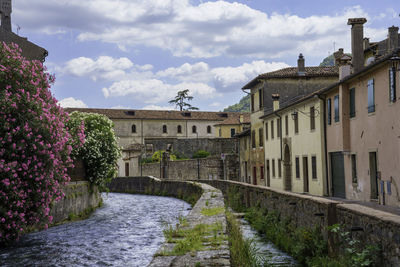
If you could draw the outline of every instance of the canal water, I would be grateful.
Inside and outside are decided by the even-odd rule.
[[[253,240],[253,244],[256,250],[256,254],[259,259],[258,263],[260,266],[289,267],[296,266],[300,266],[292,257],[281,251],[272,243],[268,242],[257,233],[257,231],[252,228],[245,219],[239,219],[241,226],[242,233],[244,238]]]
[[[163,230],[166,223],[175,225],[178,221],[179,216],[186,216],[191,206],[183,201],[173,198],[139,195],[109,193],[103,195],[104,205],[98,209],[86,220],[53,227],[46,230],[25,235],[16,244],[6,249],[0,250],[0,266],[4,267],[25,266],[106,266],[147,266],[158,249],[164,241]]]

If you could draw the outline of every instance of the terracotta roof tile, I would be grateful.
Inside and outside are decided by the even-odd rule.
[[[223,121],[215,125],[237,125],[250,123],[250,114],[248,113],[237,113],[237,116],[236,114],[232,116],[231,116]],[[243,115],[243,122],[240,122],[240,115]]]
[[[214,112],[192,111],[177,111],[173,110],[169,111],[151,110],[140,110],[118,109],[110,109],[88,108],[64,108],[68,112],[78,111],[82,112],[95,113],[106,115],[109,119],[143,119],[166,120],[202,120],[219,121],[223,121],[227,119],[236,118],[239,120],[239,115],[242,113],[232,112]]]
[[[285,68],[275,71],[262,74],[257,77],[259,78],[265,78],[286,77],[297,77],[302,76],[311,77],[315,77],[322,76],[320,77],[333,76],[338,76],[338,67],[336,66],[329,66],[327,67],[305,67],[305,71],[304,75],[299,74],[298,69],[297,67],[293,67]]]

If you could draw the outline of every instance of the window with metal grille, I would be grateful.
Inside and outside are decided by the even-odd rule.
[[[314,107],[310,107],[310,128],[311,130],[315,130],[315,109]]]
[[[355,88],[351,88],[349,91],[349,96],[350,100],[349,98],[350,110],[350,118],[355,117],[356,113],[355,108]]]
[[[389,92],[390,102],[395,102],[396,100],[396,71],[395,67],[393,67],[389,69]]]
[[[328,98],[327,101],[327,121],[328,125],[331,125],[332,121],[332,107],[331,98]]]
[[[368,85],[367,83],[368,91],[368,113],[375,112],[375,100],[374,79],[370,79],[369,81],[368,79]]]
[[[334,118],[335,122],[339,122],[339,95],[335,95],[337,96],[334,96]]]
[[[312,179],[317,179],[317,160],[316,156],[312,156],[311,158],[312,164]]]

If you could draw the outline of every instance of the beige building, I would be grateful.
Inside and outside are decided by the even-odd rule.
[[[266,167],[265,172],[266,182],[267,186],[278,189],[301,193],[309,193],[315,195],[326,195],[325,151],[324,140],[324,103],[315,92],[301,99],[295,101],[282,108],[279,107],[279,96],[274,94],[274,109],[269,113],[263,116],[265,133],[264,143]]]
[[[274,94],[279,95],[280,106],[284,107],[291,103],[333,83],[337,82],[338,78],[338,67],[305,67],[305,61],[303,55],[300,53],[297,67],[286,68],[271,72],[259,75],[243,87],[242,90],[247,91],[251,94],[251,151],[250,156],[251,180],[253,184],[268,185],[267,180],[265,178],[267,163],[264,158],[269,152],[264,149],[265,130],[263,121],[260,117],[273,112],[273,104],[271,96]]]
[[[240,115],[238,116],[232,116],[219,123],[214,125],[216,137],[221,138],[230,138],[235,136],[236,134],[241,132],[249,128],[250,128],[250,114],[248,113],[240,113]]]
[[[216,138],[216,130],[214,126],[225,122],[238,122],[238,129],[242,129],[246,122],[240,123],[241,117],[248,117],[248,115],[234,112],[211,112],[189,111],[168,111],[146,110],[101,109],[81,108],[66,108],[68,112],[76,111],[96,113],[105,115],[113,121],[116,135],[119,139],[119,144],[122,148],[123,154],[122,158],[118,161],[119,171],[119,176],[133,176],[140,175],[140,158],[153,152],[151,147],[145,147],[146,140],[167,138]]]
[[[236,139],[237,137],[239,141],[239,161],[240,165],[239,174],[239,180],[240,182],[251,183],[251,178],[250,174],[251,172],[250,165],[251,143],[250,133],[250,129],[247,129],[235,135]]]
[[[379,43],[386,43],[384,54],[380,49],[380,54],[375,54],[374,60],[365,60],[363,53],[351,53],[360,57],[352,57],[352,69],[349,64],[349,60],[336,53],[337,61],[341,64],[340,73],[341,78],[340,82],[324,90],[323,95],[326,99],[327,140],[329,187],[332,196],[364,201],[376,201],[382,204],[400,207],[400,123],[398,118],[400,113],[399,94],[399,85],[400,57],[398,27],[390,27],[387,39]],[[349,19],[349,23],[352,27],[352,48],[363,51],[362,25],[366,20],[364,19]],[[371,56],[369,48],[364,55]],[[358,69],[353,67],[358,65],[357,61],[361,63]]]

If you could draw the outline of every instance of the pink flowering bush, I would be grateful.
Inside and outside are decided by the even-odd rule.
[[[80,140],[78,135],[72,140],[64,125],[69,117],[57,104],[57,100],[51,95],[49,89],[54,77],[45,72],[43,65],[38,61],[28,61],[21,57],[21,52],[17,45],[8,45],[0,42],[0,245],[8,243],[18,238],[28,226],[39,225],[45,226],[53,220],[49,214],[51,202],[61,199],[63,195],[60,187],[70,180],[66,169],[73,166],[70,156],[73,146],[79,147]]]
[[[78,148],[74,148],[72,154],[74,158],[82,159],[85,167],[86,175],[86,179],[92,183],[98,186],[100,190],[108,190],[107,185],[117,174],[118,167],[117,162],[121,155],[121,151],[118,145],[117,139],[115,135],[113,122],[107,117],[101,114],[77,112],[75,111],[70,114],[70,118],[67,123],[67,127],[69,131],[80,138],[84,138],[84,142],[83,146],[78,146]],[[84,135],[78,134],[82,129],[84,126]]]

